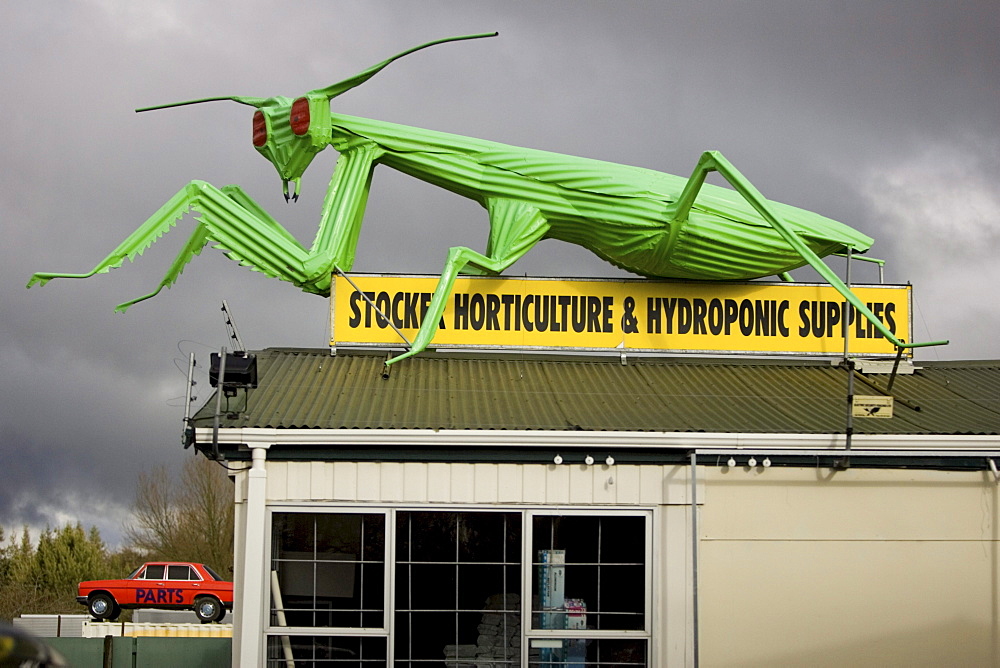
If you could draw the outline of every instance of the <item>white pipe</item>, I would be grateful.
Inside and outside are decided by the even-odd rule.
[[[693,666],[697,668],[699,664],[699,634],[698,583],[698,524],[697,517],[698,513],[697,504],[697,454],[693,450],[690,455],[691,497],[692,554],[692,590],[693,594],[692,607],[692,619],[693,641],[692,653],[693,659]]]
[[[275,606],[278,626],[287,627],[282,598],[280,590],[280,585],[277,571],[271,570],[271,591]],[[288,668],[295,668],[294,659],[291,648],[289,636],[283,634],[281,637],[283,652],[286,664]]]

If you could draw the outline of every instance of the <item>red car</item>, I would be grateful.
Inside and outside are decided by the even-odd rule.
[[[78,585],[77,601],[86,606],[90,615],[99,620],[116,620],[123,609],[147,608],[170,609],[192,609],[202,623],[220,621],[233,606],[233,584],[224,580],[208,566],[199,563],[177,562],[149,562],[138,568],[124,579],[88,581],[82,582]]]

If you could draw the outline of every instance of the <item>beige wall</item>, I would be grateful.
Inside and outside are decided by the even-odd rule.
[[[493,464],[309,462],[268,462],[267,501],[273,507],[277,504],[355,505],[360,504],[389,505],[486,506],[640,508],[653,512],[652,574],[658,588],[652,595],[652,666],[691,665],[692,637],[691,616],[689,494],[689,465],[647,466],[567,463],[557,466],[553,464]],[[245,495],[242,479],[246,474],[237,475],[237,503],[242,505]]]
[[[702,666],[1000,666],[1000,532],[997,528],[999,489],[989,473],[854,469],[833,473],[830,469],[714,467],[699,467],[699,589],[700,657]],[[654,510],[654,666],[692,665],[691,547],[688,466],[615,466],[316,462],[268,462],[267,503],[372,504],[512,504],[619,507],[640,506]]]
[[[703,666],[981,666],[998,665],[998,489],[991,475],[985,473],[855,469],[833,473],[828,469],[705,468],[706,496],[700,524],[700,654]]]

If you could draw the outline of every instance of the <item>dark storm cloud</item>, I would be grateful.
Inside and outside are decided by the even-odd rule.
[[[112,314],[113,305],[153,290],[192,227],[184,221],[134,263],[85,281],[59,281],[28,291],[22,286],[34,270],[87,271],[191,178],[241,185],[307,246],[312,240],[335,155],[320,155],[305,176],[300,203],[286,207],[275,171],[250,146],[250,109],[223,102],[136,115],[135,107],[220,95],[293,95],[341,80],[403,49],[438,37],[498,30],[499,38],[435,47],[397,63],[333,103],[336,111],[688,175],[702,150],[721,149],[766,195],[846,222],[876,238],[873,254],[889,259],[888,279],[913,282],[921,314],[916,328],[955,342],[946,350],[919,353],[943,358],[1000,358],[999,310],[975,294],[997,276],[1000,84],[993,70],[1000,57],[1000,12],[994,3],[833,3],[388,2],[208,3],[162,0],[137,3],[91,0],[3,5],[3,153],[0,216],[5,243],[0,341],[4,399],[0,407],[0,524],[39,524],[76,516],[112,532],[131,497],[137,472],[191,455],[180,447],[185,354],[192,349],[207,363],[207,351],[228,343],[218,306],[227,298],[248,346],[324,346],[327,341],[327,302],[247,270],[209,249],[188,266],[175,287],[121,315]],[[381,167],[377,169],[355,270],[438,273],[450,245],[484,246],[489,226],[480,206]],[[511,269],[514,274],[622,275],[577,247],[546,241]]]

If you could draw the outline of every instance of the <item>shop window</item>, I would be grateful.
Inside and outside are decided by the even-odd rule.
[[[396,516],[394,652],[396,666],[447,666],[451,668],[486,665],[496,668],[521,665],[521,513],[483,512],[400,512]]]
[[[529,645],[529,665],[558,666],[595,665],[645,665],[647,660],[649,591],[647,517],[642,515],[556,515],[534,514],[531,523],[533,556],[531,630]],[[639,636],[626,639],[600,637],[610,631]]]
[[[302,627],[379,628],[385,626],[384,604],[385,594],[385,515],[352,513],[276,513],[272,517],[272,570],[276,571],[285,622],[283,626]],[[281,626],[273,594],[271,600],[271,627]]]
[[[391,660],[394,668],[509,668],[524,665],[541,668],[588,668],[646,666],[649,662],[651,591],[651,516],[644,512],[511,510],[399,510],[314,512],[276,509],[272,511],[270,568],[277,574],[281,608],[272,594],[267,643],[267,666],[286,666],[289,658],[298,666],[384,666]]]

